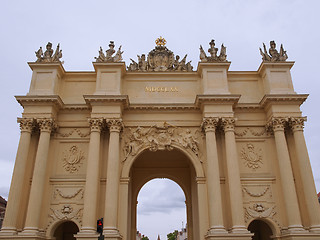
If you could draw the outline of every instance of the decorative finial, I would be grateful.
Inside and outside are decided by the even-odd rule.
[[[165,45],[167,41],[163,38],[160,36],[161,37],[157,38],[155,42],[157,46],[164,46]]]

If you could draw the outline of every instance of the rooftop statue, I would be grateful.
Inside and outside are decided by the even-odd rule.
[[[128,67],[128,71],[139,71],[143,72],[148,71],[156,71],[154,72],[163,71],[191,71],[194,69],[191,65],[191,61],[187,62],[186,61],[187,54],[180,62],[180,56],[177,55],[174,59],[174,53],[168,49],[165,45],[167,40],[161,37],[155,40],[155,44],[156,42],[156,47],[148,53],[147,60],[146,59],[146,55],[142,53],[141,57],[137,54],[138,62],[132,59],[130,64]]]
[[[276,45],[275,41],[270,41],[269,55],[266,49],[266,47],[264,43],[263,44],[264,52],[260,47],[259,49],[262,56],[262,60],[265,61],[273,62],[282,61],[286,61],[286,60],[288,57],[285,50],[284,51],[282,43],[280,47],[280,51],[279,53],[276,49]]]
[[[50,42],[48,42],[46,46],[46,52],[45,50],[44,54],[41,46],[38,51],[35,52],[37,58],[36,62],[39,63],[47,63],[56,62],[60,62],[60,58],[62,57],[62,50],[60,50],[60,44],[58,44],[54,53],[53,54],[52,43]]]
[[[226,58],[227,57],[226,52],[226,48],[222,43],[220,53],[219,57],[218,55],[218,48],[215,47],[215,40],[212,39],[209,43],[210,47],[207,51],[211,54],[208,57],[200,44],[200,58],[201,62],[223,62],[227,61]]]
[[[122,57],[123,50],[122,52],[121,49],[122,46],[120,46],[118,50],[114,56],[112,55],[115,53],[114,46],[115,48],[114,41],[110,41],[109,48],[110,49],[106,50],[106,54],[105,55],[102,48],[100,45],[99,55],[100,56],[96,57],[95,56],[96,62],[119,62],[123,60]]]

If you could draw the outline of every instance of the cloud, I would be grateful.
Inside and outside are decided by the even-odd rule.
[[[185,197],[183,192],[181,188],[174,182],[170,180],[166,179],[156,179],[147,183],[141,190],[138,197],[138,214],[147,215],[158,213],[169,213],[177,209],[185,209]]]

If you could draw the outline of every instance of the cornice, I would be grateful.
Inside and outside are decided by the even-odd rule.
[[[161,110],[171,110],[175,111],[180,110],[178,111],[191,110],[199,110],[199,106],[198,108],[195,104],[173,104],[169,103],[171,104],[135,104],[129,105],[128,110],[156,110],[154,111]]]
[[[39,69],[57,69],[61,75],[65,74],[66,72],[61,62],[57,62],[43,63],[32,62],[28,62],[29,67],[34,71],[34,70]]]
[[[87,105],[85,104],[65,104],[62,110],[74,110],[79,111],[79,110],[81,111],[88,110],[91,108]]]
[[[309,95],[310,94],[266,94],[262,99],[259,104],[260,106],[264,108],[272,104],[275,105],[280,105],[287,104],[294,105],[298,104],[299,106],[306,100]]]
[[[97,104],[106,103],[121,103],[126,109],[129,105],[129,100],[128,95],[85,95],[83,96],[87,104],[90,106]]]
[[[57,107],[60,109],[64,107],[64,104],[60,97],[57,95],[28,95],[26,96],[15,96],[16,99],[22,107],[29,106],[30,106],[49,105]]]
[[[202,104],[206,103],[211,103],[228,104],[232,104],[232,105],[236,104],[239,100],[241,96],[242,95],[234,94],[208,94],[202,95],[202,94],[196,96],[195,105],[199,107]]]
[[[284,62],[262,62],[259,67],[257,71],[259,74],[266,68],[283,68],[285,67],[291,69],[295,62],[293,61],[286,61]]]
[[[237,104],[236,104],[234,108],[236,109],[243,110],[254,110],[263,109],[261,105],[256,103],[239,103]]]

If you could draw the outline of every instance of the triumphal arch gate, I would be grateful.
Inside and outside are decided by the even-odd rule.
[[[320,239],[320,214],[313,177],[303,133],[305,119],[300,110],[300,106],[307,98],[307,94],[299,94],[294,91],[290,71],[294,63],[287,60],[287,55],[282,46],[278,49],[272,40],[269,49],[264,45],[260,52],[263,61],[257,71],[228,71],[231,62],[227,60],[226,47],[217,48],[213,39],[207,52],[200,45],[200,60],[195,71],[186,55],[181,58],[168,49],[164,38],[158,38],[154,49],[147,54],[143,54],[126,66],[122,59],[122,49],[115,50],[115,44],[111,41],[106,52],[101,48],[93,64],[94,72],[67,72],[60,62],[62,54],[59,44],[54,52],[51,42],[47,44],[45,52],[40,48],[36,53],[37,60],[28,64],[33,72],[29,92],[24,96],[15,96],[24,109],[20,122],[21,133],[5,218],[0,235],[0,239],[19,239],[23,240],[62,239],[92,240],[98,238],[97,219],[103,218],[103,239],[116,240],[136,240],[137,196],[143,185],[153,178],[167,178],[176,182],[185,193],[189,240],[219,239],[264,239]]]

